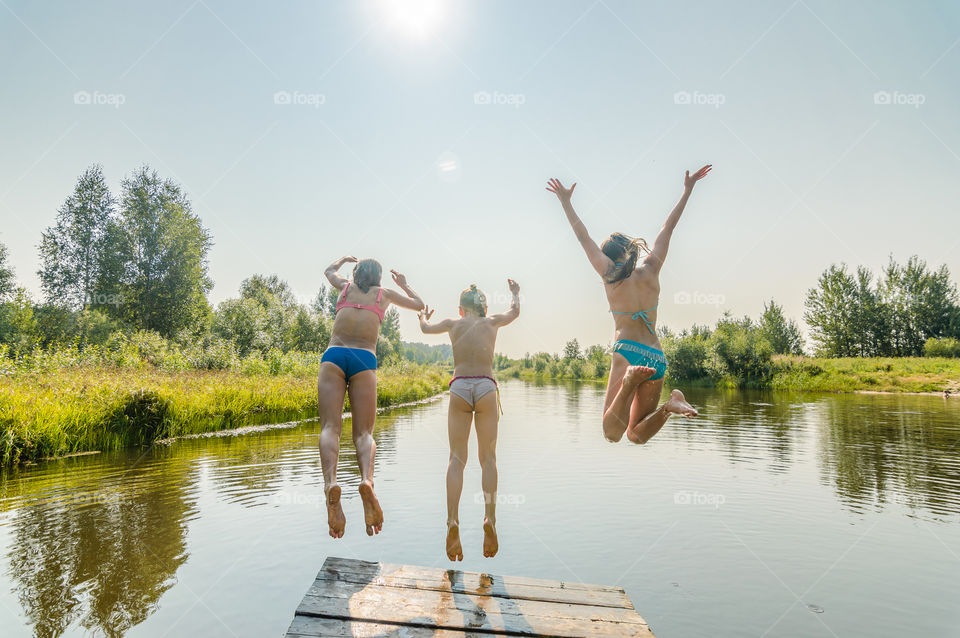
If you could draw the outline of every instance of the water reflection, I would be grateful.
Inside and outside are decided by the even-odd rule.
[[[80,472],[77,478],[31,495],[32,504],[18,509],[13,520],[14,535],[9,555],[8,578],[37,637],[58,636],[74,623],[86,630],[119,637],[150,616],[163,593],[173,585],[176,571],[188,558],[186,546],[187,522],[195,511],[195,498],[187,486],[193,482],[192,470],[183,464],[166,467],[149,464],[130,473],[97,472],[92,466]]]
[[[823,479],[833,483],[841,500],[852,509],[879,508],[893,500],[915,510],[926,510],[936,515],[960,514],[957,489],[960,484],[960,415],[955,402],[949,403],[925,397],[901,396],[838,396],[819,401],[814,419],[820,431],[819,444],[820,467]]]
[[[215,568],[209,557],[189,555],[187,538],[193,521],[201,519],[208,528],[205,544],[229,534],[234,519],[200,501],[245,511],[266,505],[289,526],[301,523],[322,538],[321,477],[317,453],[318,425],[314,423],[234,437],[190,439],[138,453],[75,458],[0,474],[0,542],[6,537],[6,565],[0,586],[15,594],[25,621],[36,636],[55,636],[76,630],[115,636],[123,635],[153,614],[188,560]],[[935,522],[960,516],[960,401],[908,396],[801,395],[690,389],[687,396],[701,410],[702,418],[671,421],[648,450],[609,446],[601,441],[599,413],[604,391],[602,384],[538,384],[504,383],[505,426],[526,448],[503,448],[503,475],[519,482],[540,453],[556,467],[569,467],[593,453],[605,461],[627,453],[632,464],[649,453],[693,455],[716,477],[726,471],[731,485],[746,486],[791,473],[792,493],[762,495],[761,506],[788,507],[785,502],[824,484],[851,513],[881,512],[894,517],[912,516]],[[445,406],[395,412],[378,418],[376,472],[382,476],[395,471],[401,445],[418,446],[418,462],[434,464],[440,477],[445,466]],[[432,503],[440,488],[432,475],[408,464],[399,478],[404,488],[417,477],[423,480],[420,502],[407,493],[391,500],[391,514],[417,516],[421,503]],[[529,503],[550,503],[550,495],[573,489],[576,483],[591,485],[600,479],[571,472],[524,487]],[[349,420],[344,424],[339,479],[346,487],[359,484]],[[277,497],[293,493],[316,496],[315,519],[280,509],[292,504]],[[763,513],[728,509],[731,525],[753,523]],[[662,487],[671,493],[677,477],[664,475]],[[616,479],[623,472],[612,464],[603,469]],[[645,511],[653,519],[676,514]],[[547,432],[551,445],[537,451]],[[413,524],[410,519],[397,523],[397,530]]]

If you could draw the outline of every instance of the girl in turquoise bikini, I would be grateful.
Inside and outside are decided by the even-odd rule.
[[[667,361],[655,330],[660,287],[659,274],[667,254],[670,239],[696,183],[710,172],[712,165],[706,165],[691,176],[687,170],[684,182],[684,193],[664,224],[650,250],[643,239],[632,239],[620,233],[614,233],[599,246],[592,239],[571,204],[571,199],[576,183],[567,189],[556,179],[549,180],[547,190],[556,194],[577,237],[595,270],[603,279],[606,293],[615,324],[615,341],[605,400],[602,424],[605,437],[612,442],[619,441],[625,433],[632,443],[644,444],[661,429],[670,415],[697,416],[697,411],[686,401],[681,390],[674,389],[665,403],[658,408]]]

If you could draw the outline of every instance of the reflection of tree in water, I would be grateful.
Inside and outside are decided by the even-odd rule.
[[[682,439],[691,448],[701,444],[704,428],[718,441],[731,461],[751,463],[762,461],[770,472],[779,473],[786,472],[791,463],[798,434],[797,422],[802,414],[803,406],[782,395],[760,391],[726,390],[693,388],[684,391],[687,397],[698,409],[704,418],[684,420],[675,417],[668,426],[684,432]]]
[[[824,480],[833,483],[838,494],[846,504],[857,510],[874,503],[882,506],[890,500],[902,503],[913,509],[926,509],[935,514],[958,514],[960,510],[956,488],[960,475],[960,465],[957,442],[960,437],[960,406],[945,404],[941,398],[906,396],[847,395],[827,398],[817,404],[817,419],[820,429],[820,456]]]
[[[146,470],[140,469],[110,477],[81,473],[82,485],[66,483],[62,500],[48,500],[23,506],[11,523],[14,530],[9,556],[9,575],[36,636],[58,636],[75,622],[88,631],[118,637],[146,619],[155,610],[162,594],[174,584],[174,573],[186,560],[186,520],[196,509],[187,489],[190,479],[186,466],[166,464]],[[98,492],[84,491],[84,487],[102,477]]]
[[[217,437],[178,442],[178,446],[200,449],[210,463],[210,479],[220,496],[227,501],[251,506],[262,505],[268,502],[265,498],[278,494],[288,482],[321,485],[322,481],[318,449],[320,425],[317,421],[293,428],[263,431],[257,434],[234,437]],[[391,463],[396,450],[397,431],[394,426],[404,409],[377,416],[373,437],[376,442],[375,473]],[[359,485],[360,474],[352,439],[352,422],[345,418],[342,429],[338,477],[344,485]]]

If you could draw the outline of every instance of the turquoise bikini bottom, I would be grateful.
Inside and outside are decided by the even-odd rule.
[[[638,342],[624,339],[616,342],[611,351],[618,353],[625,358],[630,365],[638,366],[644,366],[653,368],[657,371],[649,380],[656,380],[664,378],[667,367],[667,359],[662,351]]]

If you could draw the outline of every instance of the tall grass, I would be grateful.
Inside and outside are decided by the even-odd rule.
[[[298,367],[290,356],[274,365],[265,360],[266,372],[259,369],[170,371],[147,364],[125,367],[96,367],[83,365],[37,366],[0,376],[0,460],[4,465],[81,451],[114,449],[147,444],[158,439],[250,425],[312,417],[317,414],[316,377],[317,367],[306,364],[310,357],[303,357]],[[378,370],[378,406],[383,407],[423,399],[445,390],[448,376],[441,368],[400,363]]]

